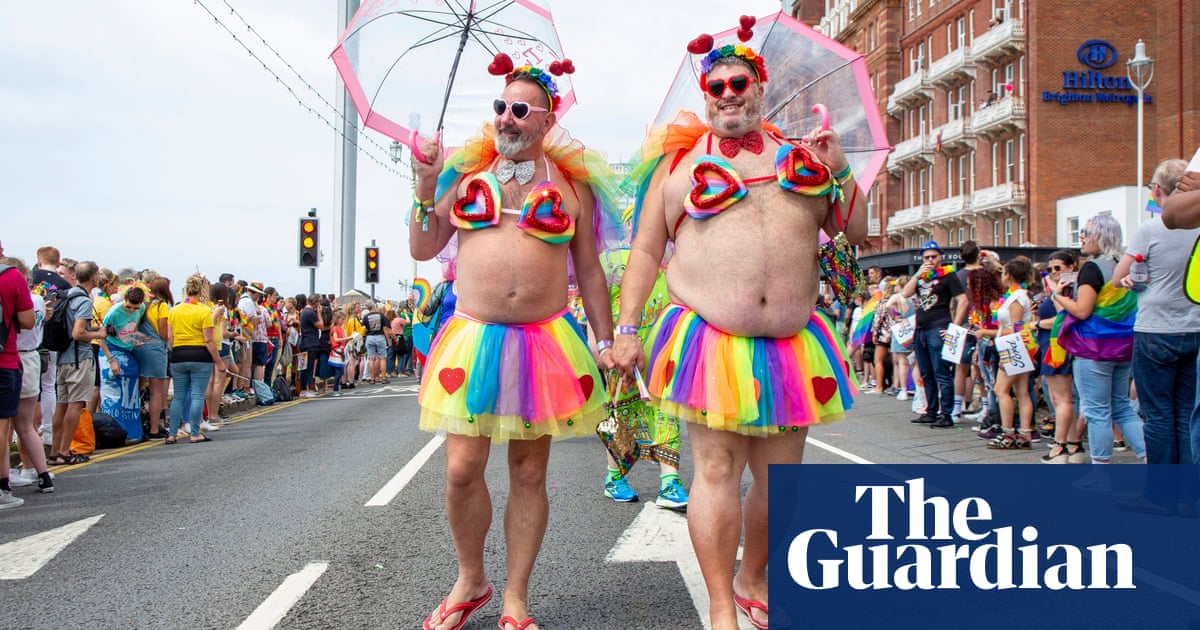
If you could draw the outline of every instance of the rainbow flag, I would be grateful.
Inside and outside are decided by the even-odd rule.
[[[1051,330],[1050,347],[1046,350],[1045,360],[1054,368],[1062,365],[1068,352],[1082,358],[1107,361],[1127,361],[1131,359],[1134,335],[1133,328],[1137,313],[1137,296],[1127,289],[1115,287],[1110,282],[1104,285],[1098,297],[1092,314],[1087,320],[1080,320],[1064,311],[1059,313]]]
[[[862,307],[862,316],[851,332],[850,343],[851,349],[863,345],[869,337],[875,318],[877,308],[881,298],[881,294],[876,292]]]

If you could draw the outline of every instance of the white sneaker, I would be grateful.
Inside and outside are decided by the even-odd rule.
[[[220,428],[206,420],[200,424],[200,431],[218,431]]]
[[[905,401],[909,400],[909,397],[907,391],[903,390],[898,394],[897,395],[897,400],[901,401]]]
[[[301,392],[300,397],[303,398],[314,398],[315,396],[314,392],[309,391],[305,391]]]
[[[32,485],[37,479],[36,471],[29,469],[22,469],[18,471],[14,469],[10,471],[10,487],[24,487]]]
[[[18,497],[14,497],[10,491],[0,491],[0,509],[18,507],[24,504],[24,499]]]

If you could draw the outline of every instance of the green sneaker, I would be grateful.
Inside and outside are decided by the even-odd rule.
[[[682,511],[686,511],[688,500],[688,494],[678,479],[672,479],[665,488],[661,490],[655,502],[658,507]]]
[[[637,502],[639,498],[636,492],[629,487],[624,477],[620,477],[614,480],[608,480],[605,484],[605,496],[619,502]]]

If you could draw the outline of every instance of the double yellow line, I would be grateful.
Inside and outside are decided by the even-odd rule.
[[[53,467],[51,471],[58,475],[88,466],[92,464],[117,458],[158,446],[164,445],[163,440],[152,440],[133,446],[116,449],[111,452],[90,458],[87,462],[71,465]],[[292,407],[306,401],[304,399],[296,399],[286,403],[279,403],[254,410],[231,419],[225,426],[229,426],[276,411]]]

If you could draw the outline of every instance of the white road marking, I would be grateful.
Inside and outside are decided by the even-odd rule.
[[[269,630],[277,625],[315,582],[328,569],[328,563],[309,563],[300,571],[291,575],[239,626],[237,630]]]
[[[39,570],[59,553],[104,516],[100,515],[81,520],[53,529],[0,545],[0,580],[15,580],[28,578]]]
[[[807,444],[812,445],[849,460],[850,461],[859,464],[872,465],[875,463],[846,451],[820,441],[809,436],[807,439]]]
[[[345,398],[362,399],[392,398],[399,397],[415,397],[419,395],[415,393],[382,394],[350,394],[345,396]]]
[[[444,434],[438,433],[408,462],[404,465],[398,473],[365,504],[366,507],[379,507],[388,505],[403,489],[419,471],[436,451],[445,441]]]
[[[626,529],[606,557],[605,561],[611,563],[654,562],[675,562],[695,607],[704,630],[711,630],[708,612],[709,600],[706,587],[688,533],[686,517],[679,513],[659,508],[651,502],[647,502],[640,513]],[[744,616],[739,615],[739,627],[745,630],[753,630]]]

